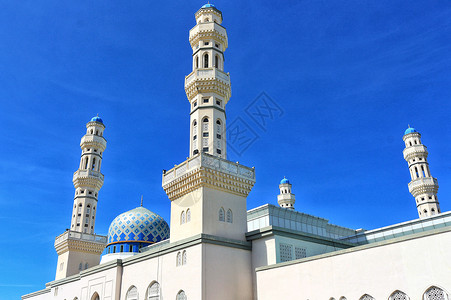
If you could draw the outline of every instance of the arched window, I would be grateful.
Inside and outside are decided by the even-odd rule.
[[[78,213],[81,213],[82,211],[82,206],[81,202],[78,206]]]
[[[79,271],[81,271],[83,266],[83,264],[81,262],[79,265]]]
[[[89,214],[90,212],[90,207],[91,209],[90,205],[87,205],[87,212],[85,213]]]
[[[154,282],[148,287],[147,292],[147,300],[160,300],[160,286],[158,282]]]
[[[85,157],[85,160],[84,169],[87,169],[88,163],[88,157]]]
[[[222,124],[220,120],[218,119],[216,122],[216,134],[218,139],[221,139],[222,133]]]
[[[97,292],[95,292],[91,298],[91,300],[100,300],[100,298]]]
[[[191,213],[190,209],[187,209],[186,214],[186,222],[190,222],[191,218]]]
[[[342,298],[341,296],[339,300],[347,300],[346,297],[342,296]]]
[[[88,265],[89,267],[88,263],[85,263],[85,269],[88,269]]]
[[[219,56],[217,55],[215,55],[215,68],[219,68]]]
[[[199,68],[199,58],[196,54],[195,61],[195,67],[196,69]]]
[[[97,158],[93,158],[92,165],[91,169],[94,170],[95,169],[96,159]]]
[[[187,254],[185,249],[182,254],[182,265],[186,265],[187,261]]]
[[[181,222],[180,220],[181,224],[185,224],[186,220],[185,217],[186,219],[185,212],[186,211],[182,211],[181,216]]]
[[[233,223],[233,215],[231,209],[228,209],[226,219],[228,223]]]
[[[360,300],[373,300],[375,299],[371,296],[367,294],[363,295],[363,296],[358,299]]]
[[[416,178],[419,178],[419,173],[417,167],[415,167],[415,170]]]
[[[220,221],[224,222],[225,220],[225,212],[223,208],[221,207],[219,210],[219,221]]]
[[[138,300],[138,291],[136,287],[135,286],[131,286],[133,287],[130,287],[126,295],[126,300]]]
[[[436,213],[435,209],[433,207],[431,210],[431,215],[435,215]]]
[[[204,56],[204,68],[208,68],[209,66],[209,56],[207,52]]]
[[[398,290],[394,292],[390,295],[389,300],[409,300],[409,297],[403,292]]]
[[[433,286],[428,289],[428,291],[427,289],[423,296],[423,300],[449,300],[449,298],[446,292],[442,290],[442,289],[435,286]]]
[[[187,300],[187,298],[185,292],[182,290],[180,290],[177,295],[176,300]]]
[[[182,263],[182,261],[181,252],[178,252],[176,258],[176,266],[180,266]]]

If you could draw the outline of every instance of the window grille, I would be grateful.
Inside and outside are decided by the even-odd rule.
[[[389,300],[409,300],[409,299],[406,294],[400,291],[397,291],[393,293],[392,294],[389,298]]]
[[[435,286],[430,288],[425,292],[423,299],[426,300],[447,300],[449,299],[447,294],[441,289]]]
[[[289,244],[281,243],[279,244],[280,260],[282,262],[284,262],[292,260],[292,250],[293,246]]]
[[[182,256],[182,265],[186,265],[187,263],[187,255],[186,250],[184,250]]]
[[[359,300],[373,300],[375,299],[371,296],[367,294],[363,295]]]
[[[186,222],[190,222],[191,218],[191,213],[190,209],[187,209],[186,216]]]
[[[180,266],[182,263],[181,253],[179,251],[177,254],[176,262],[176,266]]]
[[[132,287],[131,287],[127,293],[126,298],[126,300],[138,300],[138,292],[136,287],[134,286]]]
[[[182,211],[181,216],[181,224],[184,224],[186,221],[185,211]]]
[[[160,286],[158,282],[154,282],[153,284],[148,287],[147,293],[148,295],[147,300],[160,300]]]
[[[225,220],[225,213],[223,208],[220,208],[219,213],[219,221],[220,221],[224,222]]]
[[[305,258],[306,256],[306,249],[304,248],[299,247],[295,247],[295,259]],[[344,297],[343,299],[345,299]]]
[[[227,222],[229,223],[233,223],[233,215],[231,209],[228,209],[227,214]]]
[[[177,294],[176,300],[187,300],[187,298],[185,293],[183,290],[181,291]]]

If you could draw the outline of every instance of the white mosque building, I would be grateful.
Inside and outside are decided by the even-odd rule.
[[[24,300],[91,300],[210,299],[214,300],[237,299],[368,300],[375,299],[406,300],[450,300],[451,294],[451,212],[441,212],[437,196],[438,186],[437,179],[432,177],[427,160],[427,148],[421,143],[421,134],[409,126],[403,137],[405,148],[403,153],[411,175],[409,190],[414,196],[419,218],[414,220],[368,231],[351,229],[331,224],[325,219],[296,211],[292,184],[285,177],[279,184],[278,206],[270,204],[247,210],[246,199],[255,182],[255,169],[227,160],[225,108],[231,96],[230,74],[224,71],[224,53],[227,48],[227,33],[222,24],[222,13],[212,4],[206,4],[195,13],[196,25],[190,30],[189,41],[193,50],[193,69],[185,78],[185,91],[191,106],[189,158],[162,174],[162,185],[171,203],[170,225],[157,214],[141,206],[121,214],[112,221],[107,236],[95,234],[98,194],[105,176],[101,173],[102,155],[106,148],[103,120],[97,116],[87,123],[86,133],[81,140],[82,153],[79,167],[73,178],[75,193],[70,228],[54,239],[58,257],[55,280],[46,284],[44,289],[22,296]]]

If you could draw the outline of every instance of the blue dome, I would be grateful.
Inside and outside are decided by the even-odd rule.
[[[416,128],[412,128],[411,127],[407,128],[404,134],[404,135],[409,134],[414,132],[418,132],[414,129]]]
[[[103,120],[98,116],[96,116],[92,118],[91,121],[92,122],[98,122],[103,124]]]
[[[280,184],[290,184],[289,180],[284,177],[280,182]]]
[[[108,235],[108,244],[125,243],[142,243],[149,244],[156,243],[169,238],[169,227],[165,220],[160,216],[143,207],[138,207],[134,209],[121,214],[114,219],[109,228]]]
[[[200,8],[215,8],[215,5],[208,3],[204,5]]]

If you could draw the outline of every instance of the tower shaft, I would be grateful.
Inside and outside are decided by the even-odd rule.
[[[224,73],[224,53],[227,47],[228,42],[226,29],[221,26],[222,20],[222,13],[214,7],[206,7],[199,10],[195,15],[197,24],[190,30],[189,39],[193,52],[192,72],[185,77],[185,91],[191,107],[190,120],[190,157],[202,152],[223,158],[227,158],[226,139],[225,131],[226,121],[225,107],[228,102],[231,95],[231,86],[229,73]]]
[[[82,138],[80,144],[82,151],[79,168],[74,174],[73,178],[73,182],[75,189],[74,203],[70,229],[74,231],[93,234],[94,231],[98,193],[103,184],[104,176],[100,171],[102,160],[102,155],[106,147],[106,141],[102,134],[105,128],[103,122],[91,121],[86,124],[87,132]]]
[[[437,196],[438,186],[437,178],[432,177],[427,160],[428,152],[426,146],[421,143],[421,134],[414,129],[409,127],[403,137],[405,144],[403,155],[408,164],[411,177],[411,181],[408,185],[409,191],[415,198],[418,213],[420,218],[426,217],[440,213],[440,209]]]

